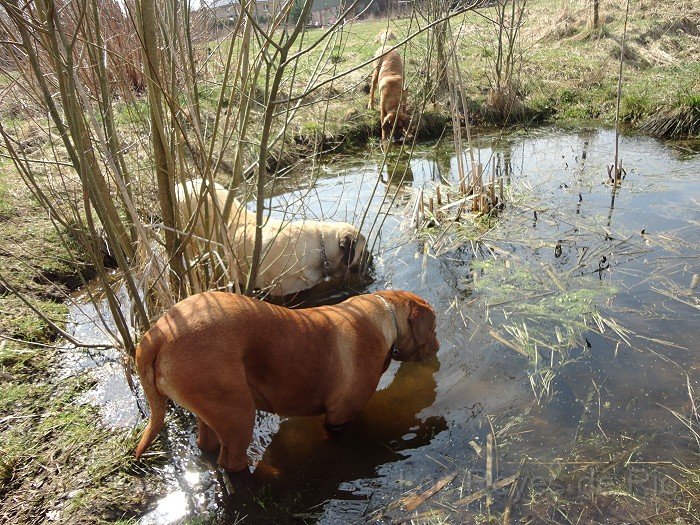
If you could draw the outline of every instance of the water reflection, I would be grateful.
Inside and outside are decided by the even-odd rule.
[[[173,493],[183,492],[188,498],[186,516],[247,514],[252,523],[299,522],[319,519],[323,523],[353,523],[422,485],[429,484],[455,469],[483,479],[485,461],[468,442],[484,445],[487,433],[499,432],[499,476],[511,475],[525,457],[530,478],[560,482],[572,498],[582,472],[567,462],[627,451],[632,440],[639,461],[680,459],[697,466],[684,428],[665,407],[684,413],[689,406],[686,378],[698,389],[698,372],[697,289],[683,296],[696,272],[700,232],[696,198],[700,193],[700,156],[687,149],[673,150],[650,138],[623,136],[622,147],[628,174],[621,189],[606,185],[614,134],[606,130],[587,129],[574,131],[542,130],[527,135],[487,136],[475,140],[475,159],[505,178],[511,200],[497,221],[480,239],[423,261],[422,243],[403,237],[404,201],[401,192],[384,222],[373,222],[379,210],[388,208],[403,178],[405,186],[428,189],[440,181],[458,182],[457,163],[451,146],[419,148],[410,162],[396,154],[382,170],[382,159],[372,158],[331,166],[311,189],[302,180],[289,181],[289,190],[271,201],[277,211],[294,201],[299,215],[359,223],[365,208],[370,209],[363,232],[373,227],[382,234],[375,238],[373,283],[354,283],[343,292],[292,298],[291,305],[301,306],[388,287],[411,289],[436,307],[441,346],[437,362],[394,365],[360,417],[339,434],[328,435],[318,418],[282,420],[261,413],[257,420],[256,441],[250,454],[261,461],[249,478],[226,483],[194,444],[193,420],[179,411],[168,429],[168,449],[172,455]],[[581,316],[571,298],[590,298],[602,327]],[[493,338],[495,332],[521,350],[529,333],[536,362]],[[527,512],[526,502],[513,501],[513,514]],[[470,508],[460,508],[454,521],[469,517]],[[452,485],[440,492],[449,505]],[[572,324],[579,326],[574,338],[564,328]],[[119,389],[113,381],[102,398]],[[539,302],[551,294],[562,302]]]
[[[434,375],[440,365],[436,359],[426,363],[401,363],[390,385],[376,393],[358,418],[339,431],[330,432],[325,429],[320,418],[293,418],[282,421],[276,434],[267,447],[262,458],[251,475],[234,475],[231,480],[233,485],[221,498],[231,518],[238,512],[259,523],[286,523],[293,519],[293,514],[310,511],[321,501],[340,496],[348,487],[340,488],[346,481],[374,476],[376,466],[402,458],[401,451],[426,445],[438,434],[447,428],[447,421],[441,415],[418,419],[417,414],[433,403],[436,397]],[[263,504],[266,495],[275,502],[268,505]]]

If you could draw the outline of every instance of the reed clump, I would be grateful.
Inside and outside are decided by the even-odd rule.
[[[641,130],[652,135],[674,138],[687,138],[700,136],[700,95],[688,95],[681,98],[677,106],[672,109],[663,110],[649,117],[641,126]]]

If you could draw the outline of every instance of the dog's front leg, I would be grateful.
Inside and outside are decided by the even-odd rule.
[[[378,63],[373,71],[371,80],[370,85],[369,102],[367,108],[374,111],[375,90],[378,82],[379,70],[380,67]]]
[[[355,419],[364,407],[374,391],[370,382],[363,386],[358,386],[353,392],[351,397],[343,396],[335,396],[330,401],[326,408],[324,424],[327,429],[334,430],[338,430]]]
[[[391,125],[387,125],[385,121],[387,114],[382,103],[381,98],[382,95],[380,90],[380,118],[382,137],[383,142],[387,140],[391,131]]]

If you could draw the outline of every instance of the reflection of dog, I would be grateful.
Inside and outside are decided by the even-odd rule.
[[[379,86],[380,104],[380,119],[382,131],[382,140],[387,140],[393,131],[393,140],[400,140],[407,131],[410,119],[407,114],[402,111],[405,104],[405,100],[403,88],[403,67],[401,58],[397,50],[392,50],[385,54],[386,48],[382,45],[375,54],[374,70],[371,79],[368,109],[374,109],[375,88]]]
[[[343,222],[295,221],[283,221],[270,218],[266,220],[263,233],[261,262],[255,287],[277,296],[294,293],[311,287],[325,280],[344,276],[349,268],[357,268],[366,243],[364,236],[353,225]],[[176,195],[183,225],[187,225],[195,215],[192,238],[187,248],[189,258],[208,241],[215,241],[221,237],[221,227],[230,242],[239,280],[244,280],[250,269],[255,237],[255,215],[250,212],[222,186],[215,184],[210,188],[200,178],[177,186]],[[216,220],[224,212],[227,200],[230,199],[230,212],[225,220]]]
[[[168,310],[143,337],[136,351],[138,373],[151,410],[149,421],[136,451],[139,458],[163,427],[168,398],[195,414],[198,422],[198,445],[202,450],[213,451],[220,445],[219,464],[228,471],[240,471],[248,465],[246,451],[252,437],[256,409],[288,416],[325,414],[325,424],[331,427],[342,425],[354,419],[368,401],[392,358],[401,361],[418,361],[434,356],[440,346],[436,338],[436,317],[429,304],[413,293],[401,291],[383,291],[378,293],[353,297],[337,305],[297,310],[291,310],[243,296],[218,292],[206,292],[189,297]]]

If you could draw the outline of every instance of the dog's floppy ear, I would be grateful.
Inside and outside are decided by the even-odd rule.
[[[382,122],[381,127],[387,131],[387,133],[391,132],[391,131],[393,127],[393,120],[396,116],[394,112],[391,112],[387,114]]]
[[[405,113],[401,112],[400,111],[399,118],[399,124],[403,131],[407,134],[409,126],[411,120],[409,115]]]
[[[340,252],[341,250],[341,259],[345,264],[346,266],[350,266],[355,257],[355,250],[357,239],[350,233],[345,233],[341,238],[339,242]]]
[[[432,332],[433,323],[435,316],[431,308],[426,305],[422,305],[418,303],[414,303],[411,308],[411,311],[409,317],[409,321],[415,340],[421,345],[426,344]]]

